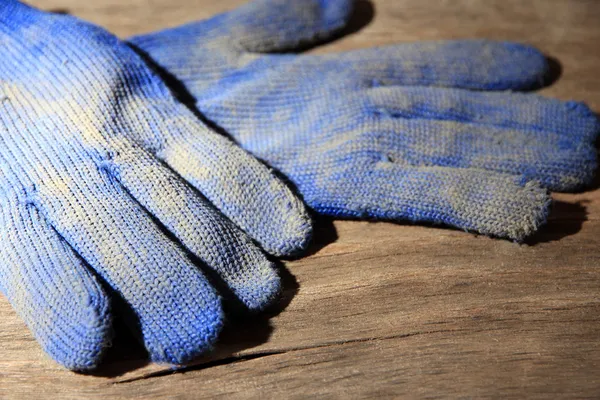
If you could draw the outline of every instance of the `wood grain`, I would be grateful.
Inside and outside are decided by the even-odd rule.
[[[65,371],[47,359],[3,297],[0,302],[0,398],[79,399],[85,397],[121,398],[182,397],[264,398],[451,397],[498,398],[600,398],[600,190],[573,195],[559,194],[548,226],[526,244],[490,239],[450,229],[409,224],[319,220],[311,256],[285,263],[286,292],[280,309],[249,321],[232,321],[216,353],[178,372],[163,366],[146,363],[140,347],[121,330],[105,366],[96,375],[81,375]],[[561,79],[541,93],[558,98],[583,100],[600,111],[600,24],[600,2],[590,0],[474,1],[380,0],[361,4],[356,31],[316,52],[338,51],[413,40],[482,37],[526,42],[537,45],[562,65]],[[244,3],[240,0],[96,0],[88,3],[75,0],[30,0],[32,4],[48,9],[66,11],[105,26],[123,37],[210,16]]]

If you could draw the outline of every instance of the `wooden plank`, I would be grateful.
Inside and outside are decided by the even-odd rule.
[[[220,396],[225,397],[393,397],[403,395],[414,397],[596,397],[600,392],[599,364],[600,298],[600,190],[574,195],[559,195],[549,225],[526,245],[490,239],[450,229],[404,224],[319,220],[316,240],[309,257],[285,263],[286,295],[281,310],[249,321],[232,322],[217,352],[181,373],[170,374],[170,368],[146,363],[138,345],[123,334],[117,339],[105,367],[94,376],[78,375],[61,369],[45,357],[6,301],[0,298],[0,398],[46,397],[50,393],[56,398],[104,397],[123,398]],[[461,0],[457,1],[375,0],[373,18],[369,23],[369,7],[361,5],[360,30],[315,52],[336,51],[411,40],[476,37],[517,40],[534,44],[560,60],[564,74],[556,84],[542,91],[545,95],[588,101],[596,110],[600,110],[600,76],[595,72],[600,62],[599,2],[581,0],[495,1]],[[146,0],[119,1],[33,0],[29,2],[45,8],[63,10],[104,25],[123,37],[209,16],[243,3],[239,0]]]

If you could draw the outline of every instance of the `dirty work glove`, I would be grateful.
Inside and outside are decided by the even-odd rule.
[[[311,226],[302,204],[267,168],[224,137],[205,127],[193,113],[174,99],[160,78],[128,47],[108,32],[72,17],[47,14],[12,0],[4,0],[0,6],[0,249],[0,288],[31,330],[41,345],[56,361],[69,368],[82,371],[96,366],[110,338],[111,316],[110,301],[123,308],[126,319],[145,346],[153,361],[183,364],[212,346],[224,321],[220,297],[198,265],[215,278],[214,282],[248,310],[260,310],[276,297],[281,284],[273,266],[238,225],[272,254],[289,254],[304,248]]]
[[[240,145],[290,178],[309,206],[319,213],[342,217],[404,219],[442,223],[490,235],[522,240],[545,221],[549,198],[544,188],[562,191],[576,190],[590,182],[597,162],[593,144],[598,132],[597,121],[585,104],[548,99],[534,95],[506,92],[530,88],[543,79],[548,67],[544,56],[532,48],[521,44],[484,41],[458,41],[406,44],[325,55],[276,54],[316,44],[345,27],[352,9],[351,0],[256,0],[238,9],[203,21],[129,40],[165,71],[166,79],[179,81],[193,95],[199,112],[233,136]]]

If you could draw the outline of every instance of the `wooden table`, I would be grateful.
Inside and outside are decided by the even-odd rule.
[[[600,397],[600,191],[594,190],[577,195],[555,195],[556,203],[549,224],[526,245],[480,237],[455,230],[404,224],[318,220],[316,240],[308,257],[285,263],[286,294],[280,311],[251,321],[231,323],[215,355],[179,372],[145,362],[139,346],[121,330],[104,367],[94,375],[80,375],[62,369],[46,357],[4,298],[0,299],[0,398],[129,398],[268,397],[279,398],[322,397],[483,397],[512,398]],[[336,51],[415,40],[483,37],[532,43],[557,60],[563,72],[559,80],[541,93],[555,98],[584,100],[600,111],[600,2],[592,0],[447,0],[379,0],[360,4],[353,33],[317,51]],[[30,0],[44,9],[62,10],[103,25],[123,37],[203,18],[241,4],[244,0]]]

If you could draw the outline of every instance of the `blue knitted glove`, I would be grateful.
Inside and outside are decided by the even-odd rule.
[[[310,221],[301,202],[267,168],[224,137],[206,128],[189,109],[175,101],[162,81],[133,50],[105,31],[71,17],[47,14],[12,0],[4,0],[0,6],[0,261],[0,288],[47,352],[62,365],[75,370],[95,368],[110,338],[111,314],[108,297],[119,307],[155,362],[184,363],[212,346],[224,321],[220,297],[196,264],[201,264],[235,299],[250,310],[260,310],[275,298],[281,285],[274,266],[235,223],[269,251],[277,255],[293,253],[304,248],[310,234]]]
[[[598,122],[585,104],[548,99],[534,95],[505,92],[533,87],[542,80],[548,68],[545,58],[536,50],[525,45],[485,41],[459,41],[407,44],[325,55],[265,54],[288,51],[318,43],[345,27],[352,10],[352,0],[258,0],[209,20],[130,39],[131,43],[183,85],[193,95],[198,109],[210,120],[231,134],[243,147],[287,176],[297,187],[307,204],[319,213],[343,217],[405,219],[443,223],[496,236],[520,239],[533,232],[545,220],[549,198],[544,188],[566,191],[579,188],[591,182],[596,165],[594,141],[598,133]]]

